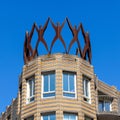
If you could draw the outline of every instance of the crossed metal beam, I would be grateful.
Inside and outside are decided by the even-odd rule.
[[[68,54],[69,54],[70,50],[72,46],[75,42],[77,43],[78,47],[76,51],[76,55],[80,55],[81,58],[85,60],[88,60],[90,64],[91,62],[92,55],[91,50],[91,46],[90,42],[89,33],[84,31],[83,27],[81,23],[80,24],[78,27],[76,25],[73,27],[67,17],[62,24],[61,26],[58,22],[56,25],[55,25],[51,19],[49,17],[46,22],[42,28],[42,24],[38,29],[38,26],[34,23],[33,25],[30,33],[28,32],[27,31],[25,35],[24,48],[24,62],[25,64],[30,61],[37,57],[39,55],[38,53],[38,49],[37,51],[39,43],[42,42],[46,49],[49,55],[50,54],[51,54],[53,46],[57,40],[60,40],[63,45],[65,49],[65,53]],[[51,24],[54,29],[56,34],[55,35],[55,36],[52,41],[50,48],[50,50],[49,50],[46,42],[44,38],[44,35],[45,31],[47,28],[49,22],[49,20]],[[73,37],[69,45],[68,49],[67,51],[66,45],[62,37],[61,32],[64,26],[64,25],[67,21],[68,26],[72,33]],[[32,47],[31,44],[32,37],[34,33],[34,30],[36,30],[38,34],[38,39],[34,50]],[[82,33],[84,39],[85,45],[82,51],[82,48],[81,50],[80,42],[78,38],[78,35],[81,29]]]

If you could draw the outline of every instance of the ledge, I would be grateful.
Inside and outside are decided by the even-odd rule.
[[[116,112],[100,112],[102,113],[98,113],[97,116],[97,120],[120,120],[120,114],[119,114]]]

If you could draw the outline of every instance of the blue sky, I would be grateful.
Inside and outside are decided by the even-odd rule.
[[[80,25],[78,23],[82,23],[85,29],[85,31],[89,31],[92,47],[92,64],[94,67],[95,74],[97,74],[98,78],[108,84],[116,86],[120,91],[120,52],[119,54],[120,48],[120,1],[118,0],[60,0],[19,0],[21,1],[13,0],[1,0],[0,3],[0,44],[1,42],[0,51],[0,112],[5,111],[6,106],[10,104],[13,98],[17,97],[19,75],[22,72],[22,68],[24,64],[23,59],[23,48],[25,32],[26,30],[30,31],[33,23],[36,21],[37,25],[44,24],[49,15],[55,24],[58,20],[61,24],[67,16],[72,24]],[[68,45],[72,37],[70,33],[62,32],[63,35],[67,45]],[[52,37],[49,31],[46,37],[47,43],[51,43],[49,37],[54,38],[54,32]],[[40,45],[38,50],[43,53],[45,49]],[[57,42],[54,44],[58,45],[58,50],[62,47],[61,43]],[[56,49],[54,46],[53,53]],[[48,27],[50,28],[50,22]],[[36,42],[34,40],[33,44]]]

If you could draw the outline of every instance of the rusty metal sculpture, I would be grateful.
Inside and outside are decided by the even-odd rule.
[[[77,28],[76,24],[73,28],[68,19],[69,18],[66,18],[68,25],[72,33],[73,37],[73,38],[70,43],[68,50],[68,54],[71,48],[75,41],[76,43],[77,41],[79,51],[81,56],[82,56],[82,54],[79,40],[78,39],[78,34],[80,30],[80,24],[77,30]]]
[[[28,47],[27,48],[28,44],[27,46],[28,43],[26,35],[25,35],[24,48],[24,55],[23,53],[24,57],[23,55],[24,59],[24,60],[25,65],[29,60],[30,53]]]
[[[31,40],[34,32],[35,26],[35,24],[33,24],[32,29],[30,33],[28,32],[27,31],[25,37],[24,50],[24,61],[25,63],[33,59],[33,50],[31,44]]]
[[[83,38],[84,36],[85,45],[83,50],[82,57],[83,59],[87,60],[87,55],[88,57],[88,59],[91,64],[92,53],[91,55],[91,46],[90,42],[89,33],[84,31],[82,24],[81,23],[81,27]]]
[[[42,42],[44,45],[47,51],[48,51],[48,47],[46,43],[44,37],[43,39],[44,33],[48,25],[49,19],[51,18],[48,18],[48,19],[43,27],[42,26],[42,25],[38,28],[36,24],[35,25],[36,30],[38,33],[38,39],[36,47],[37,49],[39,42]]]
[[[33,25],[30,33],[28,32],[27,31],[25,35],[24,50],[24,62],[25,64],[30,61],[34,59],[37,55],[38,57],[38,48],[39,42],[42,42],[44,45],[48,53],[51,54],[52,48],[54,44],[57,40],[58,38],[61,41],[65,49],[66,54],[69,53],[71,48],[75,41],[76,43],[77,41],[78,48],[76,50],[76,55],[78,55],[79,54],[82,59],[87,60],[91,63],[92,54],[91,53],[91,46],[90,42],[89,33],[84,31],[82,24],[81,23],[78,27],[76,26],[72,27],[71,23],[70,22],[67,17],[65,20],[62,24],[61,26],[58,22],[57,25],[54,24],[50,18],[48,18],[48,19],[42,28],[42,26],[39,27],[39,29],[35,23]],[[47,28],[49,21],[49,19],[51,23],[53,28],[54,28],[56,34],[52,42],[50,47],[50,51],[48,51],[48,47],[46,42],[44,38],[44,35],[45,31]],[[68,50],[67,52],[65,41],[64,43],[64,41],[61,35],[62,28],[63,28],[66,21],[67,21],[70,31],[71,30],[73,37],[69,45]],[[31,43],[32,38],[35,28],[38,34],[38,39],[36,44],[35,49],[32,48]],[[80,41],[79,43],[78,35],[81,29],[82,33],[85,43],[85,45],[83,49],[84,50],[81,50]]]
[[[50,51],[49,53],[51,54],[52,48],[54,44],[57,40],[57,39],[61,39],[60,40],[62,43],[65,49],[66,54],[67,52],[66,45],[61,35],[61,32],[64,25],[66,21],[66,20],[63,22],[61,26],[60,25],[59,21],[56,26],[55,24],[54,24],[50,18],[50,21],[56,33],[56,34],[51,44]]]

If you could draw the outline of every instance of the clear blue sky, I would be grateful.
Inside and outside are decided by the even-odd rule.
[[[25,32],[26,30],[30,31],[33,23],[35,22],[39,25],[42,24],[42,26],[50,15],[55,24],[58,20],[61,24],[67,15],[71,22],[74,26],[74,24],[79,25],[80,22],[82,22],[85,29],[85,31],[89,31],[91,40],[92,48],[92,63],[94,67],[94,70],[100,80],[101,80],[108,84],[116,86],[120,91],[120,46],[120,1],[118,0],[60,0],[19,0],[21,1],[13,0],[1,0],[0,3],[0,112],[4,111],[7,105],[11,104],[12,98],[15,98],[17,96],[19,76],[22,70],[23,64],[23,48]],[[72,36],[70,37],[69,33],[64,33],[64,38],[67,44],[68,45]],[[51,33],[48,33],[47,37],[51,36]],[[59,42],[55,43],[59,45]],[[47,42],[50,43],[50,41]],[[50,23],[49,26],[50,28]],[[65,38],[70,38],[68,39]]]

